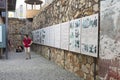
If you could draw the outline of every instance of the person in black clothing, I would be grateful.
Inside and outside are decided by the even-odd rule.
[[[16,50],[16,52],[22,52],[23,51],[23,47],[22,46],[18,46]]]

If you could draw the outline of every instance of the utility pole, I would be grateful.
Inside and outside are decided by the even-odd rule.
[[[6,33],[6,47],[5,56],[7,60],[8,58],[8,0],[6,0],[5,3],[5,9],[6,17],[5,21]]]

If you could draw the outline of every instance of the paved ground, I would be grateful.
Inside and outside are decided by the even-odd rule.
[[[16,53],[10,52],[9,60],[0,60],[0,80],[83,80],[73,74],[59,67],[55,64],[53,62],[49,61],[48,60],[44,58],[39,55],[37,55],[33,53],[32,54],[32,59],[28,60],[25,60],[25,54],[23,53]]]

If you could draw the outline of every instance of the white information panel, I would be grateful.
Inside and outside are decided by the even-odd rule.
[[[49,27],[45,27],[47,28],[44,28],[45,34],[44,38],[45,36],[44,40],[45,39],[44,45],[48,45],[49,47],[49,40],[50,42],[49,33]]]
[[[33,34],[33,43],[41,44],[41,29],[37,29],[39,30],[36,30],[32,32]]]
[[[69,22],[64,22],[66,23],[62,23],[61,26],[61,49],[68,50],[69,42],[69,29],[70,25]]]
[[[81,35],[81,19],[78,19],[70,21],[70,26],[69,39],[70,39],[69,44],[69,50],[71,51],[80,53],[80,49],[81,41],[80,39]]]
[[[54,26],[55,30],[55,46],[56,48],[60,48],[60,42],[61,44],[60,37],[60,24],[56,25],[54,25],[55,27]]]
[[[82,31],[81,35],[82,33],[81,38],[81,53],[84,54],[95,57],[99,56],[98,55],[97,51],[98,49],[98,14],[96,14],[82,18]]]
[[[49,37],[50,35],[49,40],[49,46],[54,47],[55,43],[54,45],[55,42],[54,39],[55,41],[54,32],[54,26],[50,26],[49,29]]]
[[[46,34],[45,28],[42,28],[41,31],[41,44],[44,45],[45,45],[45,36],[46,38],[45,34]]]

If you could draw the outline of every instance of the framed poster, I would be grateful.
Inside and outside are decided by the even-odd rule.
[[[64,22],[66,23],[62,23],[61,26],[61,34],[60,32],[61,36],[61,49],[68,50],[70,49],[68,49],[69,43],[69,29],[70,25],[69,22]]]
[[[81,39],[80,40],[81,34],[81,19],[78,19],[70,21],[70,25],[69,38],[70,39],[69,42],[69,50],[71,51],[80,53],[80,49]]]
[[[98,14],[96,14],[82,18],[82,24],[81,39],[81,53],[84,54],[95,57],[99,56],[98,55],[98,51],[97,53],[98,49]]]
[[[55,46],[56,48],[60,48],[60,42],[61,44],[60,37],[60,24],[56,24],[58,25],[54,25],[55,33]]]
[[[54,47],[55,43],[54,45],[55,41],[54,32],[54,26],[50,26],[49,29],[49,37],[50,35],[49,40],[49,46]]]
[[[0,24],[0,42],[2,42],[2,26]]]

